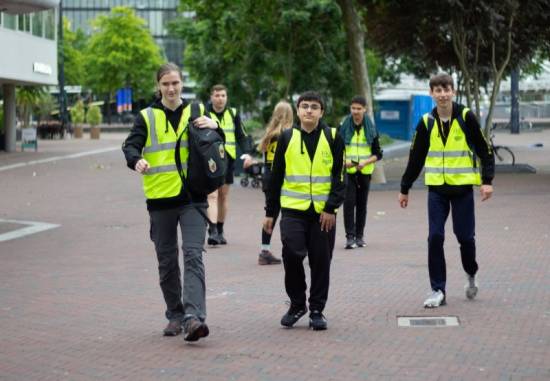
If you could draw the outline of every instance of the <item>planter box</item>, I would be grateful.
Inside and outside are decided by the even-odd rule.
[[[83,130],[84,130],[82,125],[78,125],[80,126],[75,126],[73,129],[73,134],[74,138],[82,138],[83,136]]]
[[[92,126],[90,129],[90,138],[93,139],[99,139],[100,137],[100,132],[101,130],[99,126]]]

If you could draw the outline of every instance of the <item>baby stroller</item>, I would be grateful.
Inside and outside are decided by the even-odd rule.
[[[240,182],[241,186],[246,187],[251,183],[252,188],[260,188],[262,185],[262,175],[264,163],[260,162],[255,162],[247,168],[245,168],[242,176]]]

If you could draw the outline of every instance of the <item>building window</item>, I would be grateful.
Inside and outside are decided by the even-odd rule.
[[[4,23],[4,27],[9,29],[16,30],[17,28],[17,17],[14,15],[4,13],[3,16]]]
[[[32,33],[34,36],[43,37],[44,35],[43,30],[44,32],[44,12],[38,12],[33,14],[32,15]]]
[[[18,30],[26,32],[30,32],[30,14],[19,14],[18,17]]]
[[[45,32],[45,36],[46,38],[51,40],[55,40],[55,32],[56,24],[55,9],[50,9],[52,10],[45,11],[44,20]]]

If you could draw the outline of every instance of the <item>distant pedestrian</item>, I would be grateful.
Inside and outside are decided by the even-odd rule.
[[[366,246],[364,231],[366,223],[368,197],[370,188],[371,176],[374,170],[376,161],[381,160],[382,156],[377,130],[367,113],[367,103],[364,96],[356,96],[351,99],[350,113],[338,128],[346,146],[346,159],[345,163],[347,180],[346,185],[346,198],[344,202],[344,223],[346,234],[346,241],[345,248],[350,249]]]
[[[164,331],[164,336],[177,336],[184,328],[186,341],[195,341],[210,334],[206,323],[205,282],[205,274],[202,256],[206,231],[206,221],[197,208],[201,208],[204,215],[207,205],[206,194],[194,194],[186,189],[177,170],[175,158],[175,148],[178,137],[182,136],[180,155],[185,173],[188,154],[187,140],[187,127],[191,112],[189,104],[181,99],[182,83],[181,71],[176,65],[169,63],[161,66],[157,73],[157,82],[160,95],[160,99],[139,113],[133,127],[122,148],[126,158],[128,167],[141,174],[143,179],[143,187],[150,219],[150,238],[154,243],[158,261],[160,284],[166,305],[165,315],[169,322]],[[203,115],[193,122],[196,127],[215,129],[223,136],[223,132],[213,120]],[[183,280],[183,295],[178,260],[178,225],[181,229],[184,273]],[[200,104],[201,114],[204,114],[204,106]]]
[[[293,127],[293,112],[292,107],[287,101],[279,101],[275,107],[271,118],[267,126],[264,135],[261,140],[258,147],[259,151],[263,153],[264,157],[264,162],[262,178],[262,189],[266,195],[271,175],[271,170],[275,154],[278,139],[282,132]],[[266,232],[262,227],[261,240],[261,251],[258,258],[259,265],[280,264],[281,260],[273,255],[271,251],[271,242],[272,232]],[[279,215],[280,209],[278,204],[273,211],[273,227]]]
[[[319,94],[314,92],[305,92],[297,100],[297,112],[300,124],[282,132],[278,141],[272,168],[272,175],[267,194],[264,228],[268,234],[272,232],[275,211],[280,207],[282,216],[280,225],[283,248],[283,260],[285,272],[285,287],[290,300],[290,308],[280,321],[284,327],[291,327],[307,312],[306,299],[306,280],[303,262],[307,255],[311,272],[309,304],[310,317],[309,326],[315,330],[327,330],[327,321],[323,314],[328,297],[331,259],[334,246],[336,226],[336,209],[344,202],[345,188],[343,176],[343,166],[344,144],[339,134],[321,121],[324,111],[324,104]]]
[[[452,77],[444,72],[432,77],[429,83],[431,95],[436,104],[435,108],[420,119],[412,142],[408,164],[401,182],[401,191],[398,198],[401,208],[407,208],[409,198],[408,192],[424,166],[425,169],[425,183],[428,187],[428,220],[429,224],[428,247],[428,264],[430,281],[432,292],[424,302],[426,308],[438,307],[446,303],[446,266],[444,253],[445,223],[450,211],[452,212],[453,230],[460,245],[462,264],[466,274],[465,296],[471,300],[477,295],[478,287],[476,276],[478,269],[476,258],[474,203],[473,186],[480,186],[481,202],[489,199],[493,194],[492,180],[494,176],[494,155],[473,112],[462,105],[453,102],[455,91]]]
[[[209,233],[207,243],[210,245],[224,245],[228,243],[224,234],[224,224],[228,213],[229,197],[229,187],[234,181],[234,171],[236,158],[237,144],[243,152],[243,165],[245,168],[252,164],[253,160],[250,154],[254,150],[251,141],[244,129],[240,115],[235,108],[228,106],[228,101],[227,88],[221,84],[217,84],[212,87],[210,97],[210,103],[207,108],[213,120],[218,123],[225,133],[225,150],[228,155],[228,163],[225,184],[215,191],[208,195],[208,213],[211,223],[209,227]]]

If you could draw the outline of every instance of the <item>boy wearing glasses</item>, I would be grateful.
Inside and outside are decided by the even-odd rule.
[[[324,104],[319,94],[315,92],[306,92],[300,96],[297,102],[297,112],[299,124],[283,132],[279,138],[272,168],[272,175],[266,195],[266,217],[264,221],[265,232],[272,232],[274,211],[279,204],[281,208],[281,238],[283,246],[282,255],[285,272],[285,288],[290,300],[290,308],[280,321],[283,326],[290,328],[308,311],[306,304],[306,285],[303,261],[307,255],[311,274],[311,281],[309,301],[310,318],[309,327],[315,330],[326,330],[327,321],[323,314],[328,295],[330,266],[335,239],[336,209],[343,203],[345,196],[345,185],[343,179],[343,166],[344,144],[341,137],[321,120],[324,110]]]

